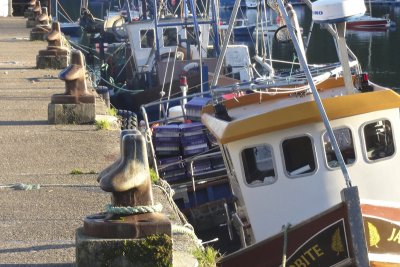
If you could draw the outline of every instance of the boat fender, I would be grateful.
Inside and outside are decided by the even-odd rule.
[[[197,62],[193,62],[191,63],[190,63],[184,66],[182,70],[182,74],[181,72],[182,75],[186,75],[192,70],[197,69],[199,68],[199,64]]]

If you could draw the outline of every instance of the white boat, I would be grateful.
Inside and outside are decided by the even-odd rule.
[[[252,25],[248,23],[248,19],[238,18],[235,21],[233,29],[233,32],[234,36],[239,38],[241,37],[243,38],[252,36],[254,31],[256,27],[256,25]],[[229,25],[225,23],[219,26],[221,31],[225,31],[228,29]]]
[[[308,82],[301,87],[276,87],[267,80],[232,86],[230,90],[253,90],[254,93],[205,107],[202,112],[202,121],[217,139],[223,154],[233,192],[237,200],[230,222],[238,232],[244,248],[222,258],[217,266],[265,266],[269,267],[288,266],[400,266],[400,171],[398,147],[400,135],[400,96],[392,90],[369,82],[367,74],[358,72],[355,76],[351,76],[345,39],[345,21],[347,17],[363,13],[362,1],[319,0],[313,3],[313,20],[325,23],[335,23],[338,54],[341,61],[341,68],[321,75],[317,78],[310,76],[304,54],[296,41],[294,44]],[[277,2],[288,26],[291,25],[282,2]],[[325,12],[324,7],[331,5],[341,10],[336,14]],[[214,95],[219,92],[230,88],[214,88]],[[291,35],[294,40],[295,32],[290,30]]]

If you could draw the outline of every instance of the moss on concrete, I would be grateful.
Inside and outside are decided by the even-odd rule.
[[[101,239],[88,237],[83,235],[78,230],[77,234],[76,251],[76,260],[77,266],[91,266],[96,267],[119,266],[132,266],[155,267],[168,267],[172,266],[172,238],[165,234],[159,235],[153,235],[140,239]]]

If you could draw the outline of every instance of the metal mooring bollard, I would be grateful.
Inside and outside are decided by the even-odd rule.
[[[40,50],[38,55],[36,59],[36,64],[37,68],[42,69],[50,68],[51,69],[61,69],[66,68],[69,64],[69,58],[70,50],[65,45],[62,39],[62,35],[59,22],[53,22],[50,33],[47,34],[46,38],[48,45],[46,49]]]
[[[112,209],[108,210],[102,217],[98,215],[87,216],[84,221],[84,233],[90,236],[109,238],[141,238],[153,234],[171,234],[171,226],[168,219],[154,208],[152,190],[149,167],[148,163],[146,143],[144,138],[138,130],[130,130],[121,132],[121,157],[114,163],[101,172],[98,178],[100,186],[103,190],[112,194],[111,199],[111,205]],[[142,212],[135,212],[136,208],[145,210]]]
[[[59,77],[61,80],[65,81],[65,94],[57,94],[53,95],[51,99],[51,103],[60,104],[69,104],[90,103],[94,103],[95,101],[94,95],[87,89],[86,76],[86,67],[84,59],[82,52],[78,50],[74,50],[71,54],[71,65],[66,68],[60,72]]]
[[[26,26],[27,28],[31,28],[35,27],[38,23],[36,19],[41,14],[42,10],[40,1],[31,2],[29,3],[31,8],[30,10],[32,11],[28,14],[28,18],[26,22]]]
[[[36,17],[37,25],[31,30],[30,35],[30,39],[31,41],[38,40],[43,40],[45,39],[45,35],[51,31],[51,27],[50,22],[49,24],[50,19],[48,15],[47,7],[43,7],[40,15]]]
[[[85,218],[83,229],[78,229],[76,237],[76,263],[78,267],[85,266],[99,267],[104,266],[172,266],[172,253],[171,224],[167,216],[160,212],[160,205],[154,205],[152,187],[147,157],[146,142],[139,130],[126,130],[121,133],[121,140],[120,144],[121,154],[120,158],[100,173],[98,179],[101,188],[105,191],[111,193],[111,204],[107,206],[106,212],[90,215]]]

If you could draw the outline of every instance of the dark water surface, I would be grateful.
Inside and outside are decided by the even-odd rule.
[[[399,27],[392,27],[388,30],[384,31],[360,31],[348,30],[346,37],[348,45],[358,58],[363,71],[369,72],[370,80],[381,85],[400,91],[400,54],[398,50],[400,47],[400,5],[372,5],[372,15],[377,18],[389,13],[390,19],[396,23]],[[326,63],[338,61],[335,47],[332,39],[326,30],[321,30],[319,25],[315,23],[312,33],[307,54],[309,63]],[[294,47],[289,44],[279,44],[272,41],[272,58],[293,61]],[[303,27],[305,36],[308,34],[311,22],[311,13],[306,5],[294,6],[301,26]],[[250,24],[255,23],[257,10],[253,9],[248,10],[239,10],[238,17],[246,17]],[[254,55],[254,45],[255,41],[253,36],[253,40],[242,41],[237,39],[236,42],[249,44],[250,53]],[[230,17],[231,10],[223,10],[220,17],[226,20]],[[290,68],[290,65],[285,65],[285,68]],[[278,68],[283,66],[275,65]],[[276,16],[272,16],[273,20]]]

